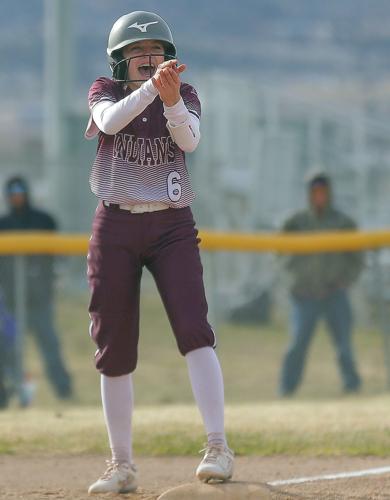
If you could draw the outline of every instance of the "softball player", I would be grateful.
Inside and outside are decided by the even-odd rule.
[[[207,304],[204,289],[196,228],[190,207],[194,197],[185,163],[185,153],[194,151],[200,139],[199,124],[201,109],[196,90],[179,79],[186,65],[176,63],[176,50],[170,29],[164,20],[154,13],[139,11],[122,16],[115,22],[109,36],[107,51],[113,78],[98,78],[91,87],[88,95],[91,114],[85,135],[88,139],[98,136],[97,154],[92,169],[90,180],[91,188],[100,201],[94,219],[88,255],[88,277],[91,293],[89,312],[91,319],[90,333],[98,348],[95,355],[96,365],[101,374],[102,402],[112,455],[106,471],[89,489],[89,493],[134,491],[137,486],[137,473],[132,458],[131,423],[133,407],[132,372],[136,369],[139,329],[139,303],[141,274],[144,266],[152,273],[168,315],[180,352],[186,359],[193,393],[203,419],[208,439],[204,457],[195,474],[203,481],[229,479],[233,472],[233,452],[227,447],[224,429],[224,394],[222,373],[214,350],[215,336],[207,320]]]

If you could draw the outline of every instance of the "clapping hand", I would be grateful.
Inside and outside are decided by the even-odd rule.
[[[159,65],[152,79],[154,85],[158,91],[161,99],[167,107],[175,106],[180,99],[180,84],[181,86],[180,74],[185,71],[187,65],[183,64],[178,65],[177,59],[166,61]]]

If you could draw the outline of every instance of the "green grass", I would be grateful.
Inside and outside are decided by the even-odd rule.
[[[238,454],[374,455],[383,456],[390,455],[390,397],[386,391],[386,375],[383,357],[383,341],[379,330],[357,329],[355,337],[357,361],[365,383],[360,397],[343,397],[334,351],[324,329],[320,329],[313,342],[302,386],[293,400],[281,401],[277,398],[277,385],[281,361],[287,341],[286,324],[282,319],[276,317],[271,325],[259,327],[227,324],[218,325],[218,353],[224,373],[227,405],[227,429],[231,445]],[[0,413],[0,453],[107,453],[107,441],[100,405],[99,376],[93,365],[95,347],[88,334],[87,293],[76,295],[62,294],[57,302],[57,321],[66,360],[74,379],[76,393],[75,400],[65,405],[56,400],[44,375],[41,361],[31,337],[27,335],[26,364],[37,383],[37,395],[34,407],[24,411],[17,408],[15,402],[9,410]],[[203,447],[204,437],[200,418],[194,406],[185,361],[179,354],[164,311],[153,286],[147,280],[142,300],[139,365],[135,374],[135,391],[136,407],[134,431],[134,446],[137,454],[154,455],[180,455],[193,454]]]
[[[390,396],[317,402],[299,401],[273,402],[227,406],[226,419],[229,442],[238,455],[272,455],[276,454],[329,456],[340,455],[365,455],[390,456],[390,424],[388,420],[390,409]],[[11,454],[50,453],[57,454],[107,453],[107,443],[101,409],[88,407],[76,408],[61,406],[56,411],[47,409],[13,410],[0,414],[0,454]],[[191,405],[166,405],[162,406],[143,406],[136,409],[134,419],[134,447],[137,455],[181,455],[196,454],[203,446],[204,436],[200,419],[196,408]]]
[[[225,380],[226,400],[229,404],[263,401],[274,401],[277,397],[277,386],[281,362],[287,341],[287,328],[285,322],[277,318],[268,326],[246,326],[227,324],[218,325],[217,331],[218,345],[217,351],[222,365]],[[193,399],[188,379],[185,361],[179,353],[164,310],[154,288],[148,282],[142,300],[139,363],[135,375],[136,400],[138,405],[191,404]],[[87,293],[76,296],[62,295],[57,302],[57,321],[64,349],[64,354],[75,381],[77,405],[94,406],[100,404],[99,387],[99,377],[94,367],[93,361],[95,346],[88,334]],[[341,396],[341,382],[332,345],[323,328],[319,329],[312,345],[302,386],[295,397],[299,400],[314,400],[333,399]],[[356,352],[358,364],[364,380],[363,395],[370,396],[384,393],[386,389],[386,378],[383,355],[383,341],[379,331],[358,329],[355,336]],[[42,365],[34,344],[28,335],[26,362],[38,385],[36,405],[50,408],[57,403],[42,370]]]

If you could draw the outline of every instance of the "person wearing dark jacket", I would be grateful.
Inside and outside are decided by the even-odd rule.
[[[285,265],[290,278],[291,313],[290,320],[290,343],[284,357],[280,382],[280,394],[284,396],[291,395],[297,388],[301,381],[307,352],[318,320],[324,318],[336,350],[345,392],[356,392],[360,388],[361,380],[356,368],[351,341],[353,316],[348,294],[348,289],[358,277],[363,267],[363,255],[359,252],[339,252],[335,253],[320,253],[288,256]],[[309,208],[295,214],[284,223],[283,230],[287,232],[315,231],[356,230],[356,224],[352,219],[334,207],[332,201],[330,177],[323,172],[315,172],[308,179],[308,187]]]
[[[6,368],[5,370],[7,360],[6,357],[6,340],[5,335],[0,328],[0,409],[6,408],[8,404],[9,397],[6,382]]]
[[[33,333],[43,359],[47,376],[57,396],[62,399],[70,398],[72,394],[72,387],[71,378],[66,368],[61,352],[60,342],[54,326],[53,308],[54,296],[54,280],[53,257],[48,255],[35,255],[26,257],[26,274],[25,279],[27,323],[28,329]],[[21,177],[13,177],[6,182],[5,193],[9,209],[8,214],[0,218],[0,231],[26,231],[30,230],[47,231],[57,231],[56,221],[48,214],[33,207],[31,203],[27,181]],[[15,314],[14,266],[16,261],[11,255],[0,258],[0,283],[8,310]]]

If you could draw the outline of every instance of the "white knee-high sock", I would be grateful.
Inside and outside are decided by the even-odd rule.
[[[112,378],[101,374],[101,393],[104,416],[112,454],[112,459],[117,462],[132,462],[132,437],[131,426],[134,400],[132,378],[131,374],[120,376]]]
[[[224,429],[224,389],[222,371],[214,349],[210,347],[205,347],[197,349],[186,354],[187,365],[193,393],[204,422],[209,444],[226,445],[226,439]]]

